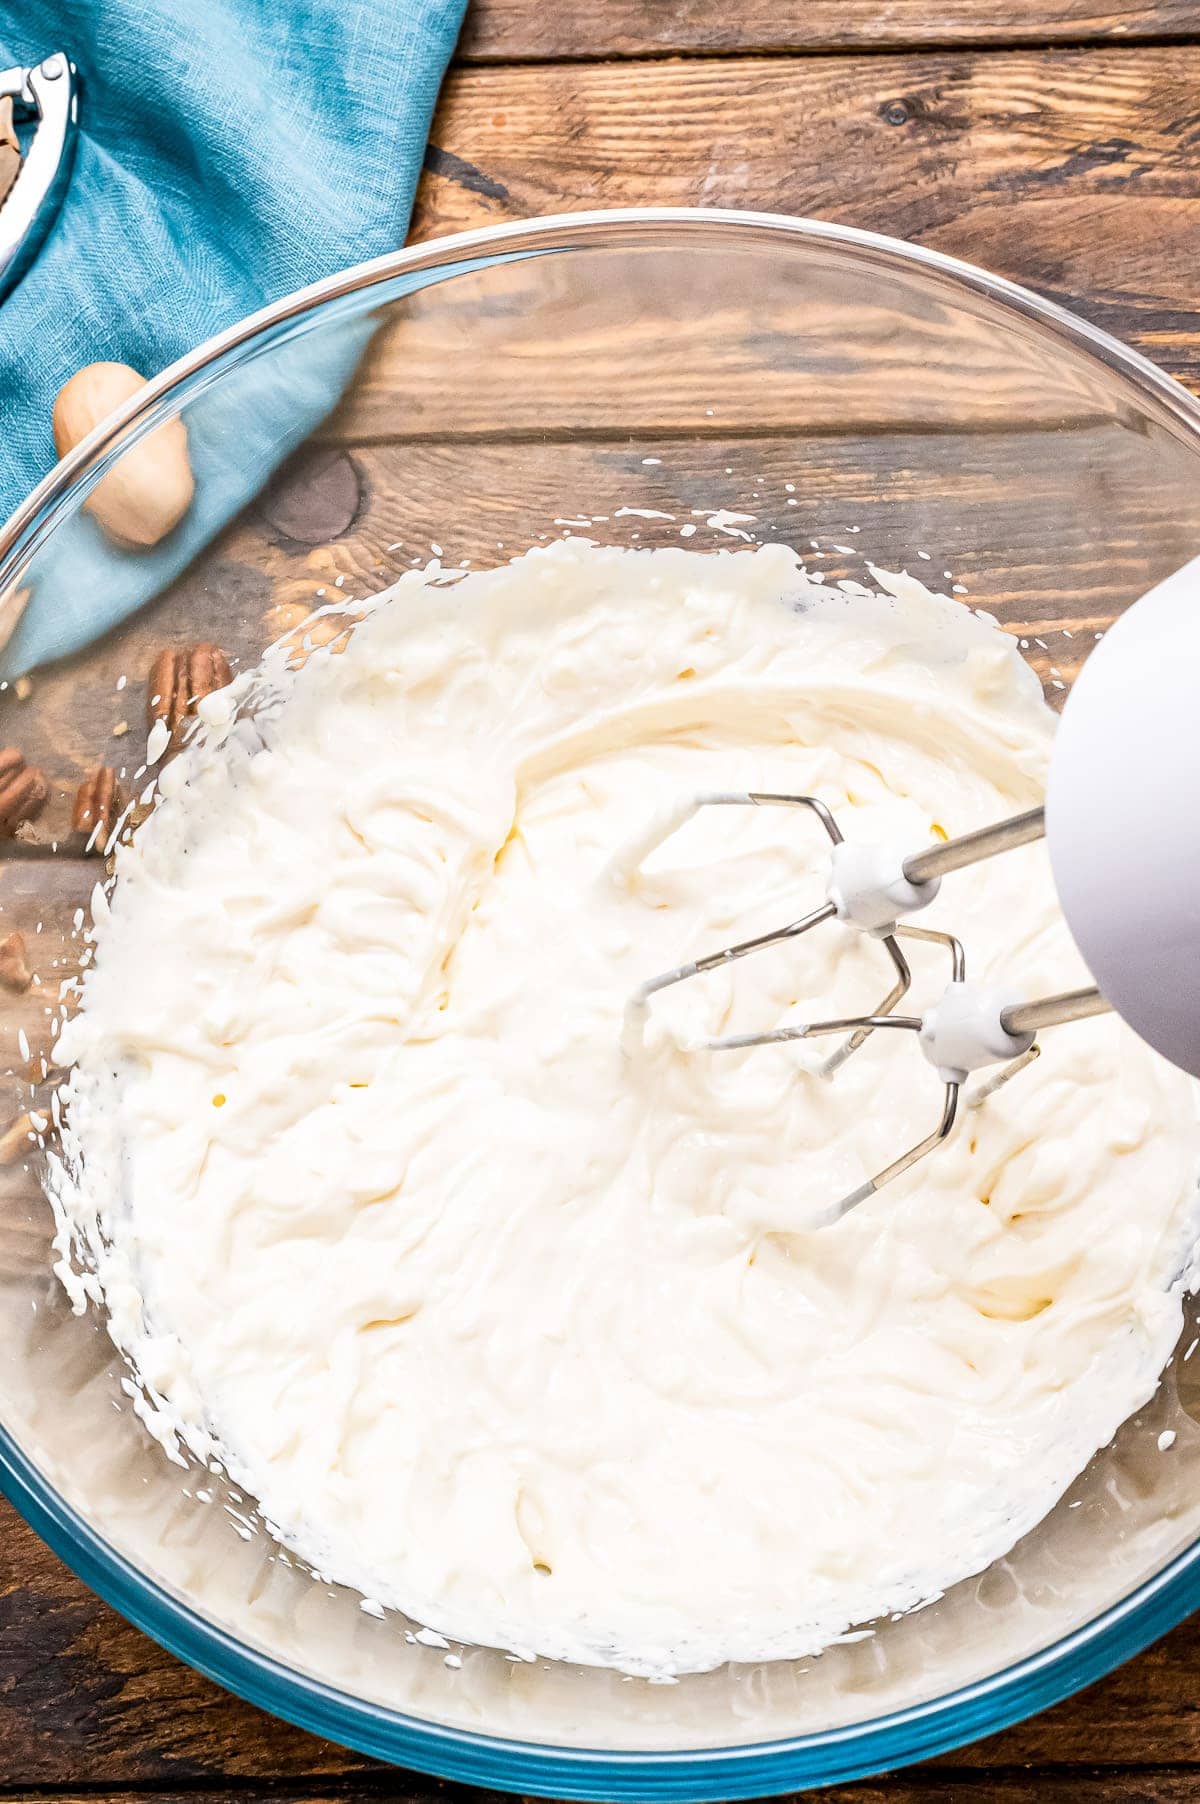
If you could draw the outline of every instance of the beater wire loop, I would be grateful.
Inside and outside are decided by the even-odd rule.
[[[842,1043],[818,1066],[816,1075],[829,1078],[878,1030],[928,1034],[922,1045],[933,1063],[941,1064],[931,1039],[936,1011],[925,1018],[895,1012],[912,985],[911,971],[900,940],[941,946],[949,955],[952,986],[965,985],[966,961],[962,945],[952,934],[899,922],[875,934],[892,963],[894,983],[872,1013],[791,1024],[769,1030],[718,1037],[702,1042],[702,1050],[722,1052],[842,1035]],[[958,1117],[964,1073],[1003,1055],[1003,1038],[997,1051],[986,1013],[985,1005],[983,1039],[972,1021],[965,1053],[951,1036],[955,1052],[942,1069],[942,1106],[937,1124],[928,1134],[837,1202],[823,1219],[836,1220],[914,1166],[948,1137]],[[1044,811],[1038,808],[952,840],[942,841],[906,858],[900,868],[906,884],[930,884],[946,875],[1043,837]],[[613,872],[629,880],[647,856],[706,806],[788,806],[813,813],[835,848],[846,843],[831,810],[815,796],[758,791],[716,791],[694,796],[659,820],[614,861]],[[797,938],[834,919],[854,920],[854,911],[829,900],[794,922],[705,955],[648,980],[631,996],[626,1013],[627,1031],[642,1031],[650,997],[665,988],[777,944]],[[1098,990],[1088,988],[1032,1002],[1011,1003],[998,1013],[1000,1034],[1026,1040],[1043,1027],[1104,1012],[1110,1006]],[[978,1108],[1040,1055],[1034,1042],[964,1098],[967,1108]],[[902,912],[922,907],[926,901],[886,887],[879,892]],[[953,992],[960,1011],[963,997]]]

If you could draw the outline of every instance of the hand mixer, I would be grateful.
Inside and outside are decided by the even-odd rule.
[[[785,926],[692,960],[646,981],[629,1001],[630,1020],[643,1016],[652,996],[661,990],[836,920],[878,938],[892,963],[893,985],[873,1014],[799,1023],[705,1042],[711,1051],[841,1035],[843,1043],[820,1069],[829,1076],[875,1031],[912,1032],[942,1082],[942,1108],[934,1129],[833,1206],[824,1219],[837,1220],[936,1148],[953,1131],[967,1077],[991,1065],[1001,1068],[964,1100],[975,1107],[1039,1055],[1035,1036],[1046,1028],[1114,1009],[1149,1045],[1189,1073],[1200,1076],[1200,558],[1143,596],[1098,643],[1070,693],[1054,743],[1045,805],[983,829],[909,852],[846,841],[828,807],[818,797],[758,791],[714,792],[692,797],[632,846],[622,862],[636,865],[701,808],[712,806],[796,807],[815,817],[831,843],[825,903]],[[963,946],[952,934],[909,924],[952,873],[1044,836],[1064,917],[1097,985],[1036,1000],[1022,1000],[1019,984],[970,985]],[[933,942],[948,953],[951,981],[934,1007],[918,1017],[896,1012],[911,983],[902,940]]]

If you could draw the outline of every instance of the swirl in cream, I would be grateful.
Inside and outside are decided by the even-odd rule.
[[[919,844],[1028,806],[1040,796],[1054,722],[1031,675],[1000,631],[902,578],[880,599],[823,588],[784,546],[717,555],[601,549],[566,541],[447,587],[413,573],[373,609],[340,655],[323,650],[292,674],[278,657],[204,706],[209,730],[163,773],[161,805],[120,856],[78,1015],[66,1029],[68,1162],[57,1183],[66,1279],[100,1298],[145,1387],[154,1431],[221,1460],[285,1540],[325,1574],[464,1640],[659,1673],[819,1649],[851,1625],[915,1605],[1006,1552],[1153,1388],[1179,1329],[1198,1152],[1192,1087],[1109,1017],[1048,1034],[1041,1062],[977,1111],[939,1154],[832,1228],[813,1230],[819,1212],[933,1123],[939,1088],[915,1046],[878,1035],[828,1083],[797,1045],[722,1056],[687,1050],[699,1038],[873,1005],[891,976],[877,944],[835,925],[661,996],[641,1055],[620,1045],[625,998],[649,973],[801,913],[820,896],[824,839],[808,820],[773,811],[711,809],[632,872],[619,856],[642,826],[695,790],[758,787],[820,794],[851,835]],[[1061,989],[1081,975],[1038,846],[947,881],[928,918],[962,935],[975,977],[1017,976],[1031,991]],[[915,965],[919,1005],[946,976],[933,957]]]

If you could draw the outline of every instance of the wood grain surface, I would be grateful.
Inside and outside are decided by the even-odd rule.
[[[1107,437],[1083,432],[1067,441],[1031,430],[1012,433],[880,434],[870,438],[723,439],[719,478],[708,441],[666,434],[652,440],[657,461],[650,475],[642,466],[647,442],[371,444],[340,455],[371,502],[331,542],[307,546],[281,531],[265,539],[258,509],[223,535],[198,566],[117,636],[33,677],[35,705],[10,707],[4,727],[49,780],[49,804],[20,846],[20,855],[81,849],[70,820],[77,786],[99,758],[114,769],[128,799],[144,782],[147,680],[158,651],[193,641],[198,616],[237,668],[333,598],[371,594],[438,547],[447,564],[488,562],[499,546],[523,548],[532,520],[562,534],[581,496],[614,542],[679,544],[682,525],[692,548],[726,548],[738,542],[707,528],[705,514],[722,507],[752,508],[757,535],[797,542],[813,570],[832,582],[866,575],[855,536],[884,567],[922,569],[913,548],[942,542],[938,520],[947,501],[957,507],[954,566],[923,571],[937,587],[958,585],[1020,639],[1053,704],[1119,606],[1183,561],[1200,529],[1200,502],[1153,485],[1132,486]],[[301,468],[286,499],[283,479],[273,492],[272,518],[299,510],[313,486]],[[658,517],[621,511],[636,483],[640,503]],[[1053,570],[1045,564],[1044,545],[1051,531],[1059,550]],[[12,1017],[36,1045],[37,1021]],[[1096,550],[1095,522],[1106,522],[1105,550]],[[17,1006],[0,995],[0,1022]]]
[[[421,237],[544,212],[654,204],[746,208],[815,216],[889,233],[976,262],[1074,307],[1186,380],[1200,381],[1200,209],[1196,208],[1196,124],[1200,116],[1200,50],[1190,46],[760,58],[460,69],[450,76],[435,122],[413,229]]]
[[[549,210],[655,204],[728,206],[817,215],[900,235],[986,265],[1071,305],[1200,388],[1200,7],[1195,0],[864,0],[559,0],[476,0],[437,116],[413,228],[419,237]],[[82,666],[41,676],[26,749],[46,765],[53,799],[34,836],[0,864],[0,934],[21,928],[40,981],[20,995],[0,990],[0,1058],[26,1033],[34,1058],[47,1042],[51,985],[73,953],[72,916],[100,869],[69,832],[74,785],[98,755],[134,770],[144,738],[143,682],[155,649],[219,629],[233,655],[250,653],[326,592],[364,593],[442,540],[448,558],[471,557],[520,530],[512,496],[549,520],[585,492],[594,512],[614,509],[648,435],[655,441],[654,505],[684,521],[712,502],[703,433],[719,434],[731,466],[755,479],[762,528],[817,539],[829,573],[840,575],[841,516],[852,513],[876,551],[886,551],[894,510],[933,520],[943,487],[989,496],[1011,464],[1028,473],[1030,502],[993,518],[988,535],[957,547],[954,575],[1033,645],[1046,682],[1072,671],[1086,639],[1141,578],[1149,544],[1167,559],[1182,507],[1150,485],[1127,493],[1098,458],[1064,466],[1037,427],[1087,403],[1032,380],[1026,433],[991,431],[986,371],[967,417],[945,418],[936,444],[882,431],[875,464],[865,469],[820,430],[820,387],[776,394],[778,414],[729,406],[714,420],[665,366],[633,370],[619,414],[588,392],[586,356],[556,444],[541,411],[509,417],[510,437],[479,443],[480,425],[495,416],[485,358],[472,381],[444,382],[441,347],[384,334],[372,352],[375,375],[333,423],[316,465],[290,472],[146,623]],[[395,1771],[262,1715],[180,1664],[94,1598],[0,1502],[0,1799],[105,1801],[483,1798],[484,1794]],[[905,1772],[807,1796],[849,1804],[974,1800],[979,1804],[1183,1804],[1200,1797],[1200,1621],[1189,1623],[1079,1697],[999,1736]],[[1078,507],[1062,564],[1050,579],[1039,556],[1039,521]],[[1122,507],[1119,558],[1098,557],[1088,529],[1089,506]],[[409,372],[413,404],[399,420],[392,399],[397,371]],[[0,1198],[27,1179],[16,1156],[0,1166]],[[444,496],[467,491],[474,501],[448,529]],[[813,431],[798,438],[792,424],[802,399]],[[590,406],[588,443],[571,431]]]
[[[1196,38],[1199,20],[1191,0],[1032,0],[1006,7],[989,0],[822,0],[739,0],[605,0],[599,7],[588,0],[564,0],[556,6],[535,6],[528,0],[477,0],[470,10],[460,49],[461,62],[577,61],[670,54],[714,55],[771,52],[796,54],[919,46],[981,46],[1118,40],[1131,43]]]

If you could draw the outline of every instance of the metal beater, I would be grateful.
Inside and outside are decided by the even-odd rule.
[[[1151,1046],[1194,1076],[1200,1076],[1200,731],[1195,726],[1197,673],[1200,669],[1200,563],[1197,558],[1132,606],[1094,649],[1068,698],[1053,750],[1046,805],[957,838],[900,855],[889,849],[846,842],[830,809],[818,797],[751,791],[707,793],[690,799],[646,832],[618,861],[627,874],[702,807],[723,806],[801,808],[815,816],[831,843],[826,901],[803,918],[653,976],[632,995],[627,1008],[627,1034],[640,1032],[651,997],[666,988],[837,920],[878,938],[892,965],[892,984],[875,1011],[710,1040],[714,1052],[840,1035],[844,1041],[820,1069],[829,1076],[876,1031],[911,1032],[942,1081],[942,1111],[934,1129],[833,1206],[824,1219],[835,1221],[916,1164],[948,1137],[964,1105],[977,1106],[1039,1055],[1036,1036],[1045,1028],[1114,1010]],[[964,948],[954,935],[908,924],[908,918],[931,903],[943,878],[1045,836],[1066,923],[1099,984],[1027,1002],[1002,986],[968,984]],[[918,1017],[897,1012],[911,982],[903,941],[935,943],[949,956],[950,982],[934,1007]],[[1001,1068],[964,1099],[963,1088],[971,1073],[993,1065]]]
[[[1046,1027],[1106,1012],[1112,1006],[1094,986],[1037,1000],[1004,1002],[995,989],[967,986],[965,949],[955,935],[900,923],[900,918],[931,903],[943,877],[1044,836],[1046,811],[1040,807],[964,836],[935,844],[893,863],[879,848],[847,844],[830,809],[815,796],[754,792],[710,792],[696,796],[673,813],[668,825],[640,839],[625,868],[640,862],[704,807],[717,806],[780,806],[807,809],[820,823],[833,846],[826,903],[787,925],[713,952],[649,979],[630,998],[627,1017],[636,1027],[655,993],[838,920],[877,937],[893,965],[894,983],[873,1013],[800,1023],[761,1032],[714,1038],[703,1042],[704,1050],[719,1051],[842,1035],[845,1041],[819,1069],[829,1077],[878,1029],[913,1032],[944,1083],[941,1113],[935,1129],[833,1206],[828,1219],[836,1220],[911,1167],[945,1140],[956,1123],[965,1079],[974,1070],[1003,1061],[1002,1069],[968,1098],[975,1107],[1039,1056],[1035,1035]],[[920,1017],[895,1013],[911,985],[911,970],[900,943],[901,939],[941,945],[949,955],[950,983],[936,1007]]]

